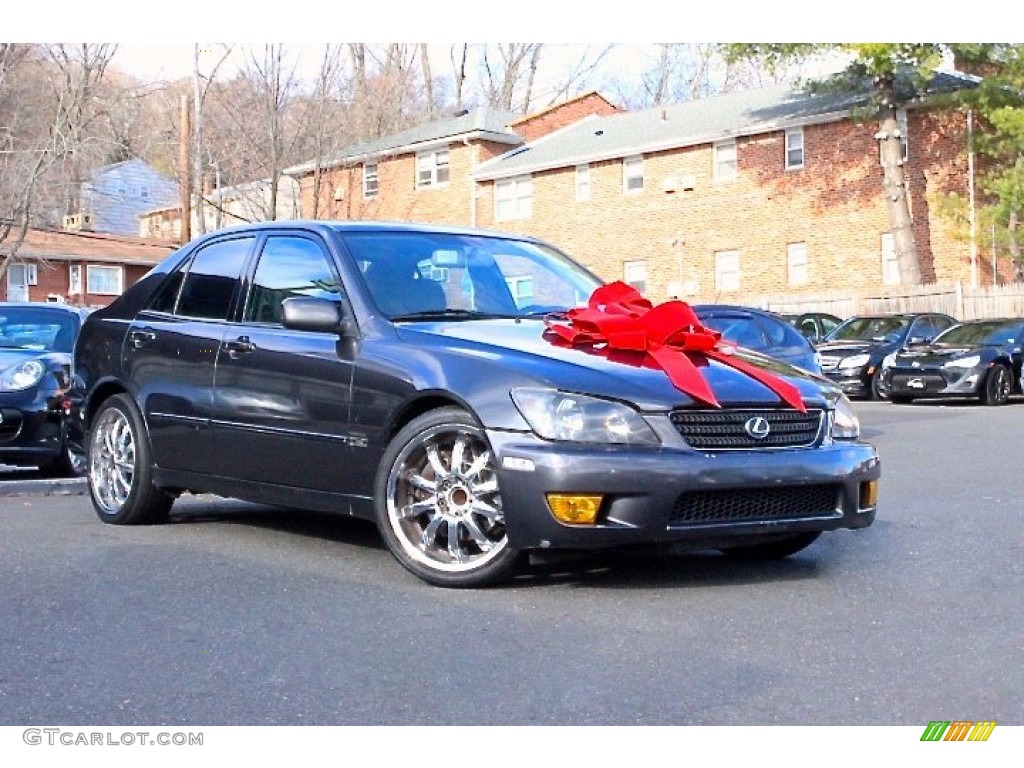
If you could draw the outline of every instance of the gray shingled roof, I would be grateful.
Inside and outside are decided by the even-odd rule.
[[[733,137],[838,119],[849,114],[851,109],[867,102],[863,94],[812,94],[785,85],[746,91],[635,112],[624,112],[588,118],[482,164],[472,176],[478,180],[490,180],[589,162],[620,158],[638,154],[708,143]],[[973,84],[974,80],[950,74],[938,74],[931,84],[930,92],[955,90]]]
[[[524,140],[506,126],[524,116],[520,114],[487,107],[480,107],[466,112],[412,127],[404,131],[346,148],[328,160],[321,162],[321,167],[327,168],[387,155],[415,146],[448,139],[467,137],[484,138],[491,141],[513,145],[521,144]],[[310,161],[284,170],[286,175],[300,175],[313,172],[317,161]]]

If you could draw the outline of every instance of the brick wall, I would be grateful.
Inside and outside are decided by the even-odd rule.
[[[495,221],[493,217],[493,183],[485,183],[479,206],[478,224],[548,239],[608,280],[622,279],[625,261],[647,260],[647,295],[661,301],[682,284],[694,289],[686,299],[740,301],[751,293],[808,291],[882,284],[881,237],[890,227],[884,202],[874,125],[843,121],[804,128],[805,162],[801,170],[784,169],[784,134],[780,131],[737,140],[738,179],[727,182],[714,181],[711,145],[645,155],[643,191],[624,193],[621,160],[591,164],[591,198],[586,203],[574,200],[574,168],[534,174],[532,215],[529,220]],[[962,149],[963,115],[933,116],[909,113],[910,157],[906,167],[917,240],[929,277],[945,280],[967,277],[969,246],[955,237],[951,224],[938,214],[938,199],[954,191],[966,197],[967,175]],[[715,252],[740,251],[740,291],[718,295],[715,286]],[[806,242],[809,266],[807,283],[795,287],[788,282],[787,245]],[[689,175],[696,181],[692,190],[665,191],[666,181]]]
[[[592,115],[608,115],[620,110],[595,92],[591,92],[569,101],[560,103],[551,108],[513,123],[510,127],[527,142],[533,141],[547,134]]]
[[[79,306],[96,307],[106,306],[117,297],[113,295],[84,293],[80,294],[69,294],[69,263],[51,263],[45,265],[40,263],[37,268],[37,284],[28,286],[30,302],[47,302],[51,296],[59,296],[67,303]],[[123,287],[126,289],[142,278],[152,267],[144,265],[123,265]],[[87,262],[81,262],[82,272],[82,288],[84,292],[87,288]],[[6,281],[3,285],[4,296],[6,297]]]

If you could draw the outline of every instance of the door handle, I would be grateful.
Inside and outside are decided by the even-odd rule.
[[[129,333],[129,339],[131,344],[136,348],[141,348],[145,346],[156,339],[156,333],[151,331],[134,330]]]
[[[237,339],[225,342],[224,347],[230,358],[235,359],[244,354],[248,354],[256,350],[256,345],[246,336],[242,336]]]

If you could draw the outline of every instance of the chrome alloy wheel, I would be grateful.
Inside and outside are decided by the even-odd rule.
[[[119,513],[127,501],[135,480],[136,466],[136,439],[127,416],[119,408],[109,408],[103,412],[94,427],[90,446],[89,479],[94,498],[102,512],[112,515]]]
[[[454,574],[477,570],[498,558],[508,544],[497,476],[493,469],[491,453],[480,431],[474,427],[452,423],[433,426],[418,434],[404,446],[391,466],[386,485],[386,506],[388,523],[406,555],[431,570]]]

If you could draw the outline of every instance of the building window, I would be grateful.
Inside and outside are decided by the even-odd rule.
[[[534,298],[534,280],[533,276],[519,276],[517,277],[506,277],[505,281],[518,309],[529,306],[535,303]]]
[[[785,168],[788,170],[800,169],[804,167],[804,132],[802,127],[798,128],[790,129],[785,130]]]
[[[802,285],[808,283],[808,269],[807,248],[806,243],[801,242],[799,243],[789,243],[787,251],[788,277],[788,283],[791,285]]]
[[[517,219],[528,219],[532,214],[532,178],[528,176],[499,181],[495,185],[495,217],[498,221]]]
[[[647,266],[646,261],[630,261],[624,262],[624,281],[641,293],[645,293],[647,288]]]
[[[25,264],[25,274],[26,284],[32,286],[38,285],[38,265],[33,263]]]
[[[897,251],[896,252],[894,236],[890,233],[882,234],[881,243],[881,259],[882,279],[884,285],[898,285],[901,283]]]
[[[590,167],[588,163],[581,165],[577,165],[575,169],[575,199],[582,202],[590,199],[591,188],[590,183]]]
[[[416,182],[417,188],[424,188],[446,184],[449,180],[449,154],[447,149],[418,153],[416,157]]]
[[[737,175],[737,146],[735,140],[725,141],[713,145],[714,179],[717,181],[731,181],[736,179]]]
[[[87,265],[87,293],[97,295],[120,295],[123,291],[123,269],[118,266],[109,266]]]
[[[643,156],[638,156],[623,159],[623,191],[626,193],[632,193],[642,191],[644,187],[644,177]]]
[[[377,163],[365,163],[363,166],[363,194],[364,198],[372,198],[376,197],[378,190],[378,168]]]
[[[140,198],[144,200],[149,200],[149,188],[145,184],[140,186],[139,194]]]
[[[715,268],[716,290],[720,292],[737,291],[740,287],[740,251],[724,251],[715,254]]]
[[[81,265],[70,265],[69,270],[69,286],[68,293],[73,295],[82,293],[82,280]]]

